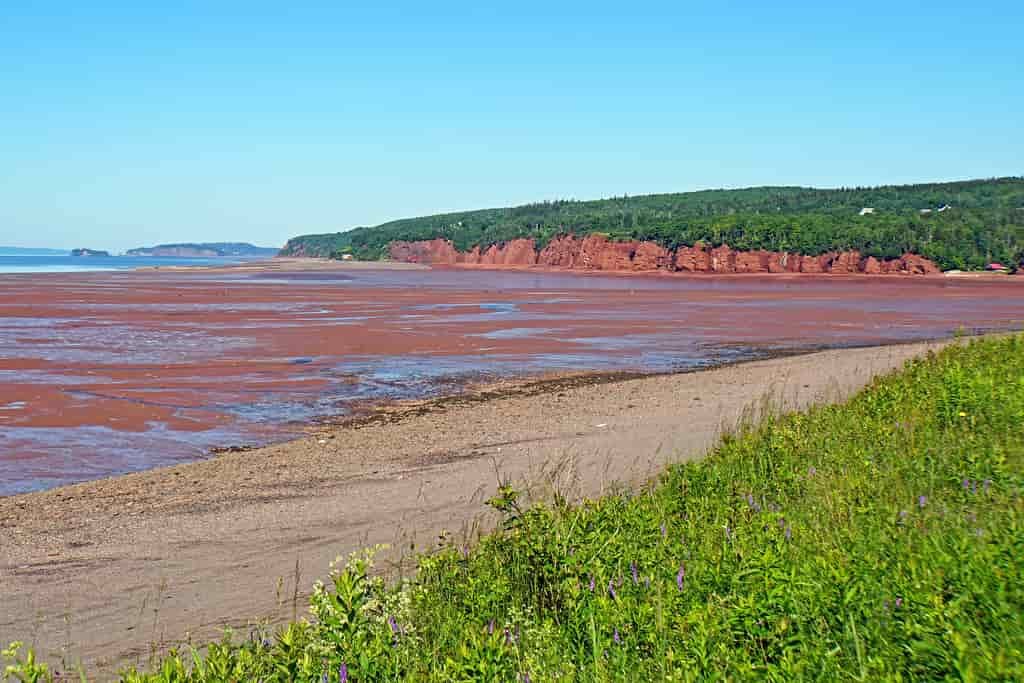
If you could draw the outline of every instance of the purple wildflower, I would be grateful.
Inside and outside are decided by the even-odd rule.
[[[614,588],[614,580],[609,580],[608,586],[608,590],[609,594],[612,599],[617,599],[617,595]]]
[[[977,493],[977,487],[978,483],[976,480],[972,482],[971,493],[973,494]]]
[[[631,571],[632,579],[635,586],[639,583],[638,569],[636,563],[632,561],[631,566]]]
[[[617,627],[614,630],[613,635],[613,639],[616,644],[621,644],[621,638],[618,630]]]
[[[522,683],[531,683],[531,681],[530,677],[528,673],[524,672],[522,675]]]
[[[927,502],[927,497],[924,495],[920,495],[918,498],[918,502],[919,508],[923,509],[925,506]]]
[[[970,486],[971,483],[969,479],[966,478],[962,480],[962,487],[965,489],[963,490],[967,490],[971,487]]]
[[[321,679],[321,683],[328,683],[328,675],[326,671],[325,670],[322,674]]]
[[[779,518],[778,523],[780,529],[783,529],[785,526],[785,522],[784,518]]]
[[[401,630],[394,616],[388,616],[388,623],[394,635],[397,636],[401,634]]]
[[[590,576],[589,586],[589,590],[593,593],[595,589],[595,579],[593,575]]]
[[[785,529],[785,536],[786,540],[790,540],[792,535],[791,527],[788,524]]]
[[[685,569],[685,565],[681,564],[678,572],[676,578],[676,583],[679,590],[683,590],[685,576],[686,574]]]
[[[348,671],[347,664],[343,662],[339,668],[339,683],[347,683],[348,679]]]
[[[901,522],[906,519],[906,518],[908,514],[907,510],[901,510],[899,513],[899,518]]]
[[[661,535],[664,539],[667,535],[667,528],[665,523],[661,523],[660,528]]]
[[[902,606],[902,602],[903,602],[901,597],[897,597],[895,600],[895,604],[894,602],[896,608],[900,608]]]

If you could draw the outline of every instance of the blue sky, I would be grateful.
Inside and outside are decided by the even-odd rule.
[[[0,245],[121,249],[160,242],[243,240],[274,246],[297,234],[340,230],[411,215],[545,200],[771,184],[862,185],[1024,174],[1024,3],[810,3],[518,3],[506,10],[478,2],[355,7],[344,3],[218,2],[133,3],[96,1],[4,3],[0,24]]]

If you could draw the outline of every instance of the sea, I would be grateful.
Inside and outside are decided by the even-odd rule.
[[[93,271],[115,271],[157,266],[224,265],[240,263],[250,259],[243,257],[202,258],[147,257],[121,256],[87,256],[6,254],[0,251],[0,273],[88,272]]]

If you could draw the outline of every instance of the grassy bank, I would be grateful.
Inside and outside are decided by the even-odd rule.
[[[211,646],[200,655],[174,655],[156,663],[150,673],[125,672],[126,681],[608,680],[775,679],[1024,680],[1024,477],[1024,337],[974,342],[910,364],[904,371],[878,381],[847,404],[779,418],[728,439],[704,461],[671,467],[651,489],[572,506],[558,503],[521,510],[514,490],[504,489],[490,502],[505,513],[504,527],[472,548],[450,547],[422,559],[416,580],[391,588],[369,574],[365,554],[339,566],[312,597],[310,618],[273,634],[256,632]],[[7,675],[48,678],[40,665],[26,663],[24,650]]]

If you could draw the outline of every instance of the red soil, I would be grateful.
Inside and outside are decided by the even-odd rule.
[[[789,276],[700,278],[624,277],[461,270],[353,270],[340,266],[325,273],[227,274],[156,272],[0,276],[0,478],[10,481],[21,473],[18,460],[31,459],[59,482],[103,473],[106,449],[116,448],[101,434],[83,448],[84,428],[105,427],[122,436],[133,470],[200,456],[208,446],[286,438],[316,415],[342,412],[364,397],[396,394],[365,393],[386,384],[400,394],[409,380],[431,383],[441,360],[455,371],[538,372],[548,369],[601,370],[631,366],[664,369],[655,362],[689,362],[719,358],[722,348],[787,348],[880,343],[942,336],[958,328],[1008,328],[1024,320],[1021,279],[890,278]],[[623,247],[593,249],[598,240],[569,243],[564,239],[545,248],[541,261],[571,267],[618,268],[627,262],[654,270],[673,260],[677,267],[731,272],[792,271],[795,258],[762,253],[740,254],[723,249],[667,251],[640,244],[630,256]],[[510,245],[476,254],[478,265],[530,259],[526,248]],[[77,443],[72,456],[90,460],[88,475],[65,463],[69,443]],[[838,254],[827,263],[831,273],[852,267],[853,260]],[[393,371],[388,378],[366,378],[367,362]],[[438,247],[409,246],[409,255],[449,253]],[[156,435],[163,439],[159,448],[148,446]]]

